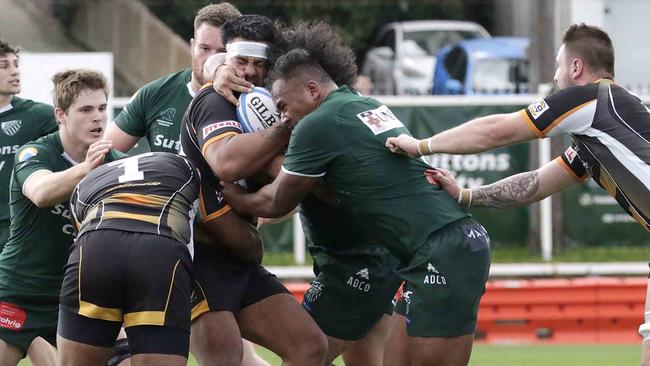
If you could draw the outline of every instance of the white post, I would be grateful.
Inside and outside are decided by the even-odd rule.
[[[300,219],[297,213],[292,216],[293,232],[293,247],[294,259],[297,264],[301,265],[305,264],[305,253],[306,249],[305,238]]]
[[[552,210],[552,206],[551,197],[547,197],[540,202],[540,239],[541,251],[544,261],[548,262],[552,260],[553,239]],[[550,161],[551,157],[551,145],[549,137],[539,140],[539,165],[542,166]]]

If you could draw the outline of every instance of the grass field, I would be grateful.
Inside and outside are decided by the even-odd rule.
[[[469,366],[607,366],[638,365],[640,361],[640,346],[636,345],[476,345]],[[274,366],[281,364],[279,358],[269,351],[260,348],[257,352]],[[31,364],[27,361],[22,361],[19,366],[27,366]],[[194,366],[198,364],[191,358],[188,365]],[[334,365],[343,366],[343,361],[337,360]]]

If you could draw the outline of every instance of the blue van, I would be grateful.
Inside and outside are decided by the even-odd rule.
[[[433,95],[484,95],[507,94],[524,94],[529,93],[528,82],[528,72],[529,66],[528,53],[529,39],[517,37],[495,37],[488,39],[475,39],[461,41],[455,45],[446,47],[440,50],[437,55],[437,61],[434,70],[434,78],[432,90]]]

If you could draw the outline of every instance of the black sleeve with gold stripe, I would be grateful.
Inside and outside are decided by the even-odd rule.
[[[557,135],[563,132],[576,132],[592,124],[598,92],[598,83],[594,83],[583,86],[578,86],[566,88],[555,93],[545,98],[540,98],[521,111],[522,116],[532,131],[540,138]]]
[[[556,162],[561,166],[574,177],[577,181],[581,182],[588,179],[589,175],[584,162],[577,154],[575,143],[574,145],[568,147],[560,156],[556,158]]]
[[[203,155],[207,147],[212,143],[224,137],[236,134],[240,134],[243,132],[240,124],[237,119],[236,111],[234,106],[224,98],[216,93],[209,83],[199,93],[195,98],[189,111],[189,117],[197,137],[197,141]]]

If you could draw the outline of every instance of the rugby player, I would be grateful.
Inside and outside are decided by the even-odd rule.
[[[180,148],[180,128],[183,115],[193,97],[199,89],[208,79],[203,79],[203,67],[207,58],[225,50],[221,37],[221,27],[226,21],[239,17],[240,13],[234,6],[226,2],[211,4],[198,10],[194,20],[194,37],[190,40],[191,68],[174,73],[148,83],[139,90],[107,129],[105,137],[114,141],[115,149],[126,152],[133,148],[140,138],[146,137],[151,151],[178,153]],[[223,346],[214,347],[215,341],[209,342],[211,349],[204,351],[209,353],[221,352],[220,358],[212,360],[241,360],[242,346],[234,346],[230,337]],[[256,355],[251,344],[244,341],[243,348],[244,366],[264,366],[268,364]],[[198,356],[203,353],[200,345],[204,344],[201,332],[197,330],[192,333],[191,352]],[[245,253],[257,250],[260,244],[259,240],[253,240],[251,247],[240,247],[233,250]],[[211,327],[201,325],[208,317],[196,319],[195,326],[207,329]],[[203,241],[212,241],[205,238],[196,240],[197,248],[208,244]],[[238,364],[240,361],[226,361]]]
[[[220,330],[218,335],[214,327],[198,329],[208,349],[211,337],[237,338],[239,331],[246,338],[266,347],[280,356],[285,365],[324,365],[326,349],[325,337],[312,320],[278,280],[255,261],[243,261],[213,247],[197,248],[195,279],[201,290],[193,304],[193,317],[210,319],[208,324],[231,324],[232,335]],[[219,237],[235,235],[242,219],[224,204],[220,194],[210,194],[220,191],[219,179],[236,180],[249,178],[263,170],[285,148],[291,131],[284,124],[276,123],[268,129],[244,134],[237,119],[235,107],[213,89],[211,84],[206,84],[193,100],[184,118],[181,136],[183,151],[202,173],[201,218],[208,233],[215,231]],[[277,39],[277,31],[270,18],[254,15],[245,15],[222,25],[222,35],[227,51],[226,62],[242,72],[248,82],[260,85],[267,72],[266,48]],[[205,360],[214,359],[210,354],[204,354]],[[230,273],[239,273],[235,278]]]
[[[584,24],[572,24],[565,32],[557,54],[554,81],[561,90],[535,102],[525,109],[513,113],[481,117],[427,139],[417,140],[410,136],[401,136],[387,141],[386,146],[395,152],[416,156],[434,153],[467,154],[481,152],[497,147],[534,139],[569,133],[574,141],[559,157],[536,170],[514,175],[492,184],[468,189],[459,189],[450,173],[445,170],[436,170],[428,173],[465,206],[481,206],[501,208],[520,206],[537,201],[582,182],[590,177],[616,199],[620,206],[644,228],[650,230],[650,112],[636,96],[614,82],[614,50],[610,37],[602,29]],[[643,329],[643,361],[646,366],[650,363],[650,329],[649,325]],[[646,324],[650,324],[650,290],[646,302]]]
[[[409,132],[388,108],[372,98],[360,96],[345,86],[339,87],[305,49],[294,49],[281,56],[275,64],[272,74],[272,95],[283,121],[295,125],[281,171],[275,180],[254,193],[248,193],[236,184],[224,183],[223,195],[236,212],[264,217],[276,217],[288,213],[311,191],[321,184],[340,202],[340,208],[353,219],[350,225],[364,235],[386,247],[400,262],[398,273],[405,282],[405,290],[410,291],[409,322],[409,348],[414,365],[444,364],[449,365],[467,365],[470,356],[479,302],[484,291],[489,269],[489,239],[484,228],[470,217],[459,204],[438,186],[430,185],[422,173],[427,166],[421,161],[392,154],[384,148],[386,138]]]
[[[111,142],[101,139],[107,116],[106,112],[108,89],[106,80],[101,73],[84,70],[71,70],[58,73],[53,77],[54,87],[55,116],[60,130],[21,146],[15,155],[11,180],[10,205],[12,214],[9,239],[0,257],[0,352],[0,365],[16,365],[24,355],[31,341],[39,335],[54,346],[57,324],[59,296],[64,267],[73,241],[73,228],[69,220],[68,200],[76,184],[93,169],[104,162],[115,160],[121,155],[111,150]]]
[[[174,153],[148,153],[120,160],[97,168],[78,184],[71,198],[71,211],[77,235],[65,272],[61,295],[57,341],[60,365],[101,365],[108,359],[122,323],[127,331],[132,365],[186,365],[189,349],[190,311],[190,298],[192,287],[192,226],[200,182],[198,171],[184,158]]]
[[[2,131],[0,135],[0,189],[0,253],[9,237],[10,216],[9,209],[9,185],[13,164],[14,154],[21,145],[53,132],[58,128],[54,115],[54,111],[52,106],[15,96],[21,91],[18,49],[0,39],[0,127]],[[56,358],[56,354],[50,345],[38,336],[34,341],[34,345],[30,346],[28,350],[28,355],[34,366],[54,364]]]

